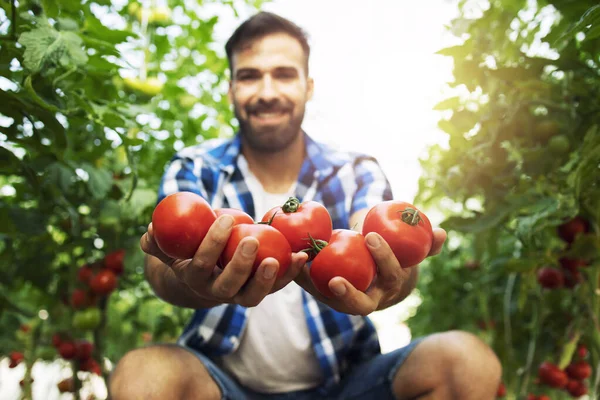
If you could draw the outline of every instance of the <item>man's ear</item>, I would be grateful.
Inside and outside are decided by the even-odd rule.
[[[307,101],[311,100],[313,96],[314,88],[314,81],[312,77],[308,77],[307,80]]]
[[[231,79],[229,82],[228,94],[227,92],[228,99],[231,105],[233,105],[234,104],[233,99],[233,84]]]

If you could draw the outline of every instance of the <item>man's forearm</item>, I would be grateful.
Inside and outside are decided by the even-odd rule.
[[[171,268],[155,257],[147,255],[145,259],[145,273],[146,279],[158,297],[167,302],[173,305],[181,307],[196,309],[214,307],[221,303],[208,301],[201,298],[184,283],[177,278]]]

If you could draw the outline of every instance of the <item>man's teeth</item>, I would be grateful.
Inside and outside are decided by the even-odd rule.
[[[256,114],[256,115],[260,117],[266,117],[266,118],[278,116],[282,114],[281,112],[270,112],[268,113],[260,112]]]

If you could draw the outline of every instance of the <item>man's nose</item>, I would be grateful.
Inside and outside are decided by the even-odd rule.
[[[275,83],[269,74],[265,74],[265,75],[261,81],[261,85],[259,94],[259,98],[262,100],[267,101],[271,100],[277,97],[277,93]]]

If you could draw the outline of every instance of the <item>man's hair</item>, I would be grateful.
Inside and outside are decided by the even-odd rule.
[[[310,51],[306,33],[300,27],[288,20],[275,14],[268,12],[259,12],[242,23],[234,32],[227,42],[225,48],[231,73],[233,70],[233,54],[247,46],[252,42],[265,36],[277,33],[285,33],[296,39],[301,45],[305,54],[305,65],[307,75],[308,73],[308,62]]]

